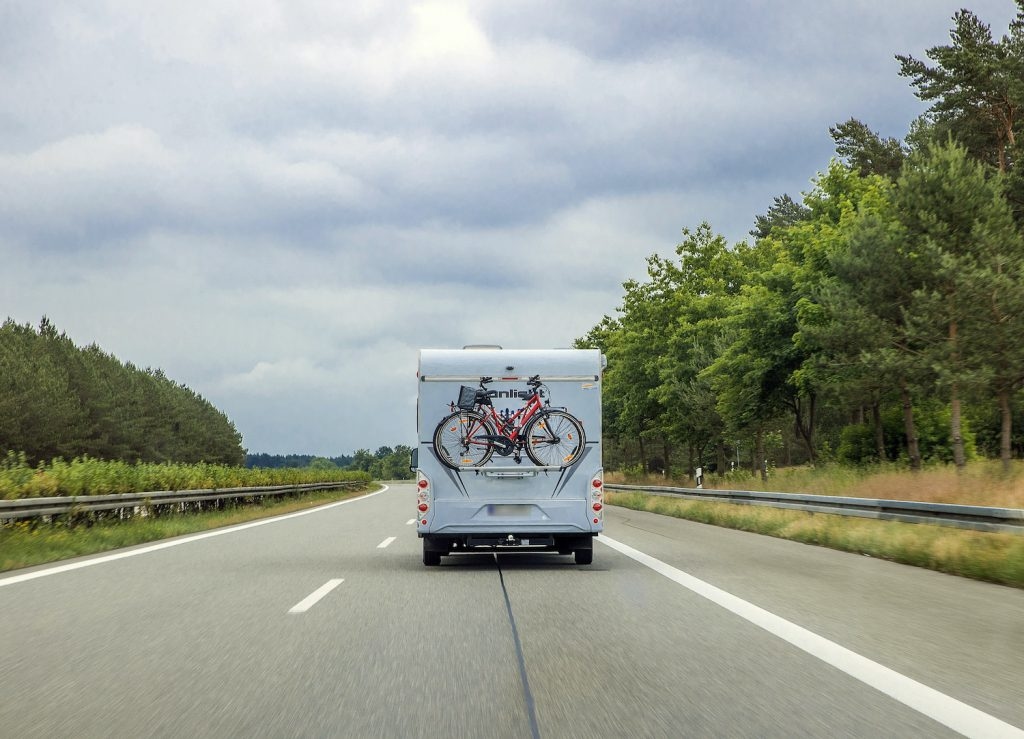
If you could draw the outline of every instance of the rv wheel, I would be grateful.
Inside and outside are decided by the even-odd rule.
[[[431,548],[431,543],[429,539],[425,537],[423,540],[423,564],[426,566],[438,566],[441,562],[442,552],[435,549]]]
[[[591,546],[586,548],[579,548],[575,550],[575,563],[578,565],[589,565],[592,563],[593,555],[593,548]]]

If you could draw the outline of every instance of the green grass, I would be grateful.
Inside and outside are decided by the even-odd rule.
[[[648,495],[642,493],[607,491],[606,500],[613,505],[817,545],[1014,587],[1024,588],[1024,535],[978,532],[931,525],[890,522],[755,506],[689,500]]]
[[[189,464],[165,463],[130,463],[81,457],[68,461],[59,458],[32,468],[26,461],[25,455],[11,452],[0,458],[0,500],[35,497],[97,495],[169,490],[213,489],[326,482],[355,481],[369,482],[370,474],[363,472],[307,468],[255,469],[203,463]]]
[[[356,491],[350,489],[318,491],[284,499],[268,498],[256,505],[240,505],[216,511],[134,518],[123,521],[100,519],[90,524],[42,523],[26,521],[0,527],[0,572],[67,559],[199,532],[305,509],[361,495],[374,486],[367,482],[366,488]]]

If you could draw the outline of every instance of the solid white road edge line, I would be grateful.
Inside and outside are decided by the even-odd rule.
[[[1024,738],[1024,731],[856,653],[640,551],[602,535],[597,540],[703,597],[834,667],[921,713],[968,737],[1007,737]]]
[[[397,537],[392,536],[387,538],[377,545],[377,549],[378,548],[382,549],[387,547],[396,540]]]
[[[320,600],[340,584],[344,582],[344,579],[331,579],[326,583],[290,609],[287,613],[294,614],[303,613],[307,611]]]
[[[339,506],[364,500],[387,491],[389,487],[385,486],[381,490],[362,496],[310,509],[269,518],[180,538],[138,548],[44,569],[0,579],[0,587],[6,586],[64,572],[70,571],[140,555],[197,541],[302,516],[316,513]]]

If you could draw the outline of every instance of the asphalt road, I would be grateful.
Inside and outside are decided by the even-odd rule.
[[[415,494],[409,484],[373,496],[265,522],[0,577],[0,737],[701,737],[935,737],[965,735],[1024,736],[1024,676],[1024,592],[804,545],[611,507],[591,566],[577,567],[570,556],[513,553],[447,556],[440,567],[424,568],[411,518]]]

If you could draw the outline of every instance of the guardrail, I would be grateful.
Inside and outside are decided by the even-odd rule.
[[[0,501],[0,521],[49,516],[58,516],[83,512],[125,510],[134,512],[158,506],[184,505],[195,503],[250,497],[270,496],[367,485],[362,481],[338,482],[232,488],[145,492],[122,494],[28,498]]]
[[[1004,532],[1024,534],[1024,509],[1001,508],[879,499],[752,491],[716,490],[698,488],[652,487],[612,484],[606,484],[605,488],[612,491],[633,491],[662,496],[799,510],[815,513],[822,513],[915,523],[923,523],[992,532]]]

